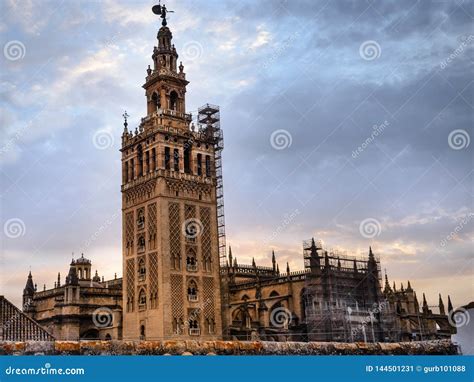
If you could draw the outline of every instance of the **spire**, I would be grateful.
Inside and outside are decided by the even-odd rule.
[[[232,252],[231,246],[229,246],[229,252],[228,256],[229,260],[229,264],[232,266],[233,261]]]
[[[407,288],[406,291],[408,292],[412,292],[413,290],[411,286],[411,284],[409,280],[408,280],[407,284]]]
[[[33,295],[35,290],[33,280],[31,271],[29,271],[26,284],[23,293],[25,295],[29,295],[29,296]]]
[[[274,250],[272,250],[272,262],[273,272],[276,272],[276,260]]]
[[[453,307],[449,294],[448,296],[448,313],[450,313],[453,311]]]
[[[428,309],[429,310],[426,298],[425,293],[423,293],[423,313],[428,313]]]
[[[419,311],[419,303],[417,297],[416,292],[414,292],[414,299],[415,309],[418,314]]]
[[[372,250],[371,246],[369,246],[369,260],[374,261],[375,261],[375,258],[373,253]]]
[[[278,276],[280,273],[279,269],[279,265],[277,263],[277,269],[276,272]]]
[[[76,269],[74,266],[71,266],[67,277],[66,278],[66,284],[69,285],[77,285],[79,284]]]
[[[287,261],[287,265],[286,270],[288,276],[290,273],[290,267],[288,262]]]
[[[441,315],[445,315],[446,314],[444,304],[440,293],[439,295],[439,310]]]
[[[237,259],[235,256],[234,261],[234,267],[237,267],[238,266]]]
[[[256,264],[254,258],[252,258],[252,267],[256,268]]]
[[[402,282],[401,284],[401,292],[405,292],[405,290]]]
[[[384,293],[391,293],[392,291],[392,290],[389,284],[387,273],[385,271],[385,284]]]
[[[354,260],[353,263],[353,269],[354,273],[357,273],[358,272],[356,260]]]
[[[393,285],[393,291],[396,292],[396,285],[394,280]]]
[[[57,287],[60,287],[61,285],[60,277],[60,273],[58,271],[57,282]]]

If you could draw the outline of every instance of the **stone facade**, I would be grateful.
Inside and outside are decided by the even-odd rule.
[[[201,126],[195,131],[191,115],[186,113],[185,100],[187,82],[182,64],[177,67],[178,55],[172,41],[172,34],[165,21],[157,34],[158,46],[153,49],[153,69],[149,66],[144,86],[147,103],[147,115],[135,131],[129,131],[127,119],[122,137],[122,148],[123,274],[123,339],[136,339],[197,338],[216,339],[222,337],[217,220],[215,156],[215,141],[212,132]]]
[[[105,281],[100,279],[97,270],[95,276],[91,277],[91,269],[92,263],[82,255],[80,258],[71,262],[69,272],[63,285],[60,275],[54,284],[54,288],[48,289],[44,286],[43,291],[38,291],[30,271],[23,294],[23,312],[40,325],[53,337],[59,340],[74,340],[90,338],[99,339],[117,339],[122,337],[122,279],[116,279]]]
[[[448,338],[457,330],[447,317],[454,311],[448,295],[448,307],[446,311],[440,295],[437,314],[429,307],[424,294],[422,310],[409,281],[406,290],[402,285],[399,290],[389,287],[387,275],[383,291],[379,263],[371,249],[366,260],[329,253],[312,239],[304,245],[305,270],[291,272],[288,265],[285,273],[280,273],[274,252],[271,267],[257,266],[254,261],[249,265],[239,264],[230,251],[227,266],[222,269],[223,284],[229,292],[229,306],[224,310],[227,333],[231,338],[242,340],[260,339],[264,340],[289,341],[390,342]]]

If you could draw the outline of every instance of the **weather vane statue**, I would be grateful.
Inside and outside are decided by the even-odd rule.
[[[175,11],[169,11],[164,4],[162,6],[160,2],[159,3],[159,4],[152,7],[152,12],[157,15],[161,15],[159,16],[163,19],[162,22],[162,26],[166,26],[167,24],[166,17],[167,13],[172,13]]]

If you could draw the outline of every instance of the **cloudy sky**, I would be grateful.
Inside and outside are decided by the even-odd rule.
[[[192,112],[206,102],[220,105],[222,126],[225,136],[224,165],[225,203],[227,240],[241,264],[255,257],[257,264],[268,265],[273,248],[283,270],[288,260],[292,270],[302,269],[302,241],[312,237],[323,241],[326,248],[350,255],[366,256],[370,244],[392,281],[405,283],[408,278],[419,295],[425,291],[430,304],[436,304],[438,292],[452,297],[454,305],[466,304],[473,297],[473,141],[473,90],[474,2],[468,1],[264,1],[171,1],[169,24],[188,79],[187,110]],[[160,23],[150,10],[153,2],[128,0],[92,1],[1,1],[1,110],[0,117],[1,235],[0,293],[18,304],[30,266],[39,289],[52,287],[59,270],[64,278],[72,255],[83,252],[106,279],[121,274],[120,157],[119,150],[123,110],[127,110],[133,128],[145,114],[144,80]]]

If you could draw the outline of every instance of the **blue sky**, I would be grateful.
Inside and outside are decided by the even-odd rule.
[[[253,256],[258,264],[268,265],[274,248],[282,270],[288,260],[292,270],[302,269],[302,240],[314,237],[323,241],[326,247],[350,255],[366,256],[370,244],[397,287],[409,279],[415,290],[426,293],[430,304],[437,304],[437,293],[451,294],[454,305],[465,304],[473,298],[473,152],[472,133],[474,100],[472,76],[474,3],[466,1],[267,1],[173,1],[166,5],[176,13],[170,15],[169,25],[188,80],[187,110],[192,112],[206,102],[220,105],[222,126],[225,136],[224,173],[227,240],[239,262],[250,262]],[[7,1],[1,2],[1,109],[0,154],[2,242],[0,292],[18,304],[30,265],[38,287],[52,287],[58,271],[65,277],[72,252],[88,256],[102,276],[121,275],[120,139],[124,109],[130,114],[130,126],[134,128],[146,113],[143,86],[160,22],[151,12],[152,1]]]

